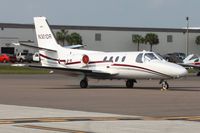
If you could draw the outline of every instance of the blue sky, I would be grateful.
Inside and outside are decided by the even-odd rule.
[[[0,12],[0,23],[33,23],[33,16],[46,16],[50,24],[76,25],[99,26],[111,26],[134,27],[152,27],[175,28],[186,27],[186,22],[185,17],[188,16],[190,17],[190,26],[195,27],[200,27],[200,0],[0,0],[1,5]]]

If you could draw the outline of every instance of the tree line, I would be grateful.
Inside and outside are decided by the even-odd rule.
[[[150,46],[150,51],[152,51],[153,45],[155,45],[159,44],[159,39],[157,34],[153,33],[147,33],[143,38],[143,36],[138,34],[132,35],[132,42],[136,44],[137,44],[137,51],[140,51],[140,44],[149,44]],[[195,43],[198,45],[200,45],[200,35],[196,37]]]
[[[61,44],[63,46],[67,43],[69,45],[81,44],[82,46],[82,38],[79,33],[74,32],[70,34],[69,33],[66,29],[61,29],[60,31],[56,32],[56,38],[59,44]]]
[[[157,34],[153,33],[147,33],[144,38],[142,35],[136,34],[132,36],[132,42],[137,44],[137,51],[141,50],[140,49],[140,44],[149,44],[150,46],[150,51],[152,51],[153,45],[155,45],[159,44],[159,39]]]
[[[67,43],[69,45],[81,44],[82,46],[83,42],[82,44],[82,39],[81,35],[75,32],[74,32],[70,34],[69,33],[66,29],[61,29],[60,31],[56,32],[56,38],[59,44],[61,44],[63,46]],[[137,44],[137,51],[140,51],[140,44],[149,44],[150,46],[150,51],[152,51],[153,47],[153,45],[155,45],[159,44],[159,39],[157,34],[153,33],[148,33],[144,36],[137,34],[132,35],[132,42],[136,44]],[[198,36],[197,36],[195,41],[197,45],[200,45],[200,35]]]

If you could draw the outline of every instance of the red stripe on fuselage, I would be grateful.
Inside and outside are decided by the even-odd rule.
[[[90,64],[94,64],[101,63],[106,63],[111,61],[92,61],[88,63]]]
[[[81,62],[82,61],[79,61],[75,62],[69,62],[64,65],[69,65],[80,64]]]
[[[52,60],[60,62],[66,62],[66,60],[61,60],[49,57],[45,55],[41,54],[40,55],[41,57]],[[80,61],[77,61],[73,62],[69,62],[64,65],[70,65],[79,64],[82,62]],[[88,63],[90,64],[94,64],[101,63],[105,63],[108,61],[92,61],[90,62]]]
[[[200,65],[200,62],[194,62],[196,63],[192,63],[195,65]]]

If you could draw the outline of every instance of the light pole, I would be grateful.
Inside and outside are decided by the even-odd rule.
[[[188,52],[189,42],[189,17],[187,15],[186,19],[187,23],[187,28],[186,35],[187,33],[186,42],[186,56],[188,56]]]

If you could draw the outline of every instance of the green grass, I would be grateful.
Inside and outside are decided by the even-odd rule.
[[[191,68],[186,70],[188,70],[188,73],[196,73],[200,71],[197,69]]]
[[[4,65],[6,66],[0,66],[0,74],[48,74],[49,72],[49,70],[39,69],[32,68],[28,67],[18,66],[10,66]]]

